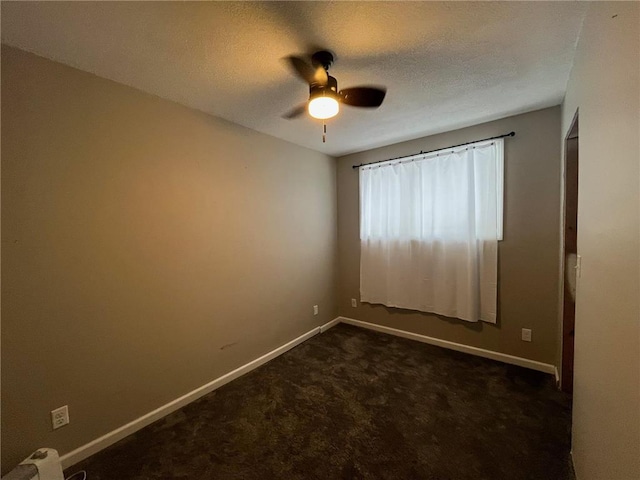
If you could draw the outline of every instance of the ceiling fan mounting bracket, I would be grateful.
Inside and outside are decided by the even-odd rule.
[[[327,72],[334,61],[334,57],[331,52],[324,50],[316,52],[312,55],[311,59],[314,66],[321,65]]]

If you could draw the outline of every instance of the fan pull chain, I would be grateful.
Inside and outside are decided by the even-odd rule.
[[[323,143],[326,143],[326,124],[323,119],[323,134],[322,139]]]

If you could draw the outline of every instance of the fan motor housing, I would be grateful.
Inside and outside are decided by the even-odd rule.
[[[337,81],[333,76],[328,76],[328,80],[327,85],[323,85],[311,84],[310,87],[310,98],[313,98],[317,96],[325,95],[329,93],[333,95],[337,95]]]

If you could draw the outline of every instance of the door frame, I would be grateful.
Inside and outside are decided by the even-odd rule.
[[[564,153],[562,187],[563,193],[562,197],[561,254],[561,280],[560,284],[561,302],[560,328],[561,332],[560,341],[561,355],[560,370],[560,389],[568,393],[572,393],[573,389],[574,347],[575,318],[575,301],[571,297],[567,284],[567,245],[577,255],[577,220],[579,177],[579,112],[577,109],[563,141]],[[575,154],[570,151],[570,144],[575,140]],[[576,273],[578,273],[579,257],[576,257]],[[572,218],[567,218],[568,210]]]

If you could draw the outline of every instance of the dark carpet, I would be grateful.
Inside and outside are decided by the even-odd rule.
[[[549,375],[350,326],[340,324],[283,355],[67,470],[66,475],[84,469],[88,480],[135,479],[355,479],[506,480],[533,479],[557,480],[574,479],[569,460],[570,436],[570,397],[555,389],[553,378]]]

